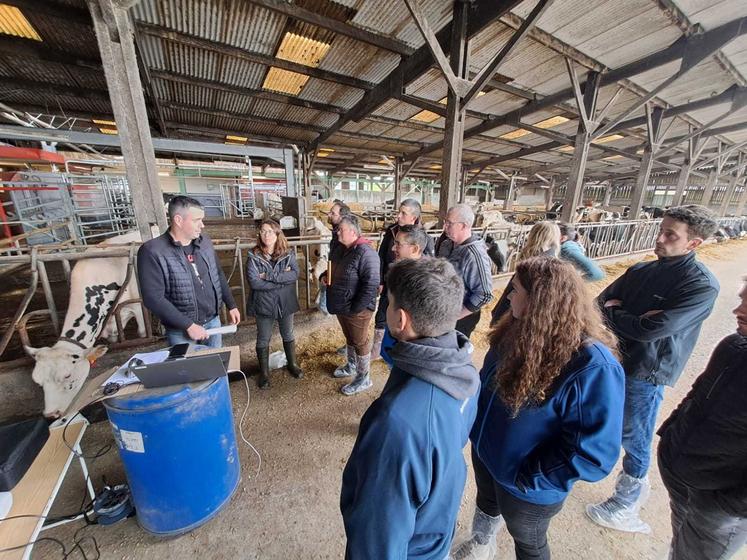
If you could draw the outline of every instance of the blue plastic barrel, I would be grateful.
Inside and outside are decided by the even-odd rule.
[[[185,533],[208,521],[228,503],[239,482],[240,468],[227,377],[221,377],[211,381],[146,390],[126,396],[112,398],[104,401],[128,480],[139,524],[150,533],[163,536]]]

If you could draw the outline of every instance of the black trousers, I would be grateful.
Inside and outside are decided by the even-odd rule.
[[[456,324],[456,330],[460,332],[469,338],[479,322],[480,318],[481,310],[479,310],[463,318],[458,320]]]
[[[278,319],[272,317],[256,316],[257,335],[256,348],[265,348],[269,347],[274,325],[277,321],[283,342],[290,342],[294,341],[294,334],[293,323],[294,313]]]
[[[547,532],[551,518],[561,511],[564,502],[547,505],[540,505],[520,500],[509,493],[498,483],[497,484],[472,447],[472,461],[477,487],[477,507],[486,514],[492,517],[503,516],[508,530],[515,543],[515,554],[517,560],[535,559],[549,560],[551,556],[547,538]]]
[[[386,315],[388,307],[388,294],[385,286],[382,292],[379,297],[378,305],[375,316],[375,329],[383,329],[387,326]]]

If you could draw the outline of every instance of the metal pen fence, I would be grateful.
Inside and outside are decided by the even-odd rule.
[[[121,245],[112,245],[94,252],[86,251],[87,247],[58,244],[32,247],[21,254],[0,256],[0,268],[7,266],[29,265],[31,274],[29,286],[0,342],[0,357],[17,331],[23,343],[33,346],[28,334],[28,323],[33,320],[51,321],[56,335],[60,334],[61,320],[65,317],[58,312],[62,305],[56,301],[47,270],[47,264],[60,262],[68,285],[72,266],[78,259],[126,257],[128,266],[125,276],[137,283],[136,256],[139,243]],[[654,248],[661,220],[576,224],[588,256],[597,259],[648,251]],[[300,273],[295,290],[303,309],[314,309],[318,288],[317,281],[311,273],[312,263],[319,255],[320,245],[328,244],[330,236],[307,238],[289,238],[289,243],[298,258]],[[244,271],[247,253],[255,247],[255,241],[238,238],[232,240],[214,240],[215,249],[223,262],[230,262],[226,276],[242,313],[250,290]],[[145,343],[153,339],[152,321],[141,299],[119,303],[112,315],[117,322],[119,341],[115,346],[131,346]],[[508,250],[508,266],[505,272],[495,271],[494,278],[511,274],[531,226],[513,226],[476,230],[483,238],[490,236],[493,241],[505,243]],[[147,338],[126,340],[120,317],[123,305],[141,305],[146,320]],[[43,292],[46,308],[28,312],[29,303],[40,287]],[[741,226],[743,218],[722,218],[719,225]],[[378,247],[383,237],[383,232],[366,236]],[[443,230],[429,230],[429,235],[436,239],[442,234]]]

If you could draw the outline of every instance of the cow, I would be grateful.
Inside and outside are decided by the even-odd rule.
[[[307,264],[308,270],[316,281],[327,270],[327,266],[329,255],[329,239],[331,239],[331,231],[320,219],[314,218],[312,227],[307,227],[304,232],[304,237],[318,237],[323,240],[317,245],[312,245],[309,250],[310,258],[310,262]]]
[[[60,338],[53,346],[38,348],[25,347],[26,352],[36,360],[31,379],[44,389],[44,415],[49,418],[58,418],[74,399],[88,376],[92,363],[105,354],[108,347],[94,344],[99,337],[106,337],[112,342],[117,340],[116,324],[113,314],[107,324],[103,324],[125,280],[128,262],[128,257],[104,257],[79,260],[72,270],[70,281],[70,299]],[[139,337],[145,337],[145,324],[141,306],[136,303],[122,308],[121,316],[123,327],[134,317],[137,322]],[[104,244],[123,244],[142,240],[138,231],[105,240]],[[134,274],[118,301],[140,298]],[[84,254],[93,254],[104,249],[97,247],[86,250]]]

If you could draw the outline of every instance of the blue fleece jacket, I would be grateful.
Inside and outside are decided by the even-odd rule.
[[[452,331],[440,337],[398,342],[390,351],[395,366],[380,396],[362,417],[356,442],[344,471],[340,502],[347,539],[346,559],[398,559],[443,560],[448,554],[453,535],[466,477],[466,467],[462,453],[476,414],[476,395],[479,388],[478,374],[471,362],[472,345],[461,333]]]
[[[577,352],[551,387],[548,398],[539,406],[523,407],[515,418],[495,391],[495,374],[499,357],[493,348],[489,351],[480,375],[482,386],[478,403],[478,413],[470,438],[479,457],[497,483],[518,499],[535,504],[548,505],[563,501],[576,480],[593,482],[603,479],[615,466],[621,445],[624,396],[624,373],[622,367],[605,345],[594,341]]]
[[[585,254],[581,246],[574,241],[569,240],[561,243],[560,254],[560,258],[567,261],[571,262],[574,266],[582,275],[585,280],[593,282],[604,279],[605,275],[604,271],[591,259]]]

